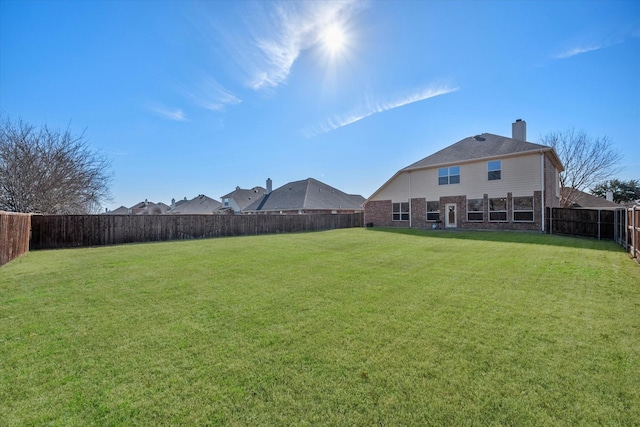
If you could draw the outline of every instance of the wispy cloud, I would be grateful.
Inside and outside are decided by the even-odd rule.
[[[248,49],[236,53],[236,58],[246,70],[249,76],[248,85],[255,90],[274,88],[284,83],[289,75],[292,67],[302,51],[311,47],[319,42],[320,36],[325,28],[335,22],[346,22],[356,13],[362,9],[367,3],[360,1],[344,0],[342,1],[320,2],[321,1],[266,3],[266,10],[256,16],[257,22],[249,23],[249,27],[252,32],[251,43]]]
[[[150,111],[159,116],[169,120],[178,121],[188,121],[186,114],[180,109],[173,109],[160,105],[148,105],[147,107]]]
[[[568,58],[585,53],[594,51],[602,49],[608,46],[606,45],[599,44],[595,45],[591,45],[574,47],[568,49],[553,56],[554,58],[559,59],[564,59]]]
[[[225,111],[227,106],[232,105],[236,105],[242,102],[242,100],[229,90],[220,85],[216,80],[211,77],[208,77],[203,79],[201,83],[196,90],[185,90],[186,96],[192,100],[196,105],[209,110],[221,112]]]
[[[306,138],[311,138],[357,122],[373,115],[438,96],[454,92],[460,88],[443,85],[441,86],[430,86],[418,89],[408,94],[403,95],[399,95],[390,99],[382,100],[368,100],[364,102],[358,107],[344,114],[335,116],[314,127],[306,129],[302,131]]]
[[[640,37],[640,27],[634,26],[627,26],[623,25],[615,28],[601,29],[591,34],[582,36],[583,40],[579,40],[569,44],[565,49],[561,50],[550,57],[556,59],[567,59],[579,55],[604,49],[624,43],[629,40]]]

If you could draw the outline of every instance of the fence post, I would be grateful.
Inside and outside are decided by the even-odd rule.
[[[632,256],[635,260],[636,257],[637,243],[637,226],[636,221],[635,206],[636,205],[632,206]]]

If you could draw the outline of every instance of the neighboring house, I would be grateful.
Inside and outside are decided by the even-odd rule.
[[[362,204],[365,200],[363,196],[347,194],[337,189],[312,178],[291,182],[271,191],[271,180],[267,179],[267,192],[246,209],[245,213],[264,214],[296,214],[327,213],[331,214],[344,213],[355,213],[364,211]]]
[[[573,201],[571,208],[582,209],[589,209],[612,210],[624,208],[626,206],[607,200],[607,199],[583,192],[579,190],[573,189],[570,192],[569,189],[564,189],[562,193],[570,193]]]
[[[128,208],[124,206],[120,206],[120,207],[112,211],[108,211],[104,213],[106,214],[111,215],[126,215],[130,213]]]
[[[216,213],[240,214],[244,212],[247,208],[249,206],[264,195],[266,191],[265,188],[258,186],[251,189],[242,189],[238,186],[234,191],[221,197],[222,202],[221,206],[217,209]]]
[[[380,226],[432,228],[443,226],[447,228],[480,229],[544,230],[545,207],[559,207],[559,173],[564,169],[554,149],[548,146],[526,142],[526,123],[518,119],[512,126],[512,138],[486,133],[464,139],[400,170],[371,196],[365,203],[365,223]]]
[[[137,204],[129,208],[129,214],[138,215],[161,215],[166,213],[171,208],[162,202],[158,203],[149,202],[145,198],[145,201]]]
[[[205,195],[201,194],[191,200],[183,200],[176,202],[173,198],[171,209],[166,213],[171,214],[187,215],[188,214],[212,214],[223,205],[221,203]]]

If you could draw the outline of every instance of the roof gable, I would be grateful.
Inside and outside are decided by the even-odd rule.
[[[265,194],[266,190],[262,187],[258,186],[251,189],[242,189],[238,187],[234,191],[223,196],[222,197],[223,201],[226,198],[233,199],[237,205],[239,209],[243,211],[257,200],[261,198]]]

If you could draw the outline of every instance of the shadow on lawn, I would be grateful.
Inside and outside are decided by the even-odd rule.
[[[493,242],[516,243],[546,245],[617,252],[624,252],[624,249],[612,240],[598,240],[593,238],[543,234],[539,232],[492,230],[439,230],[408,228],[367,228],[368,231],[400,234],[421,237],[461,240],[471,240]]]

